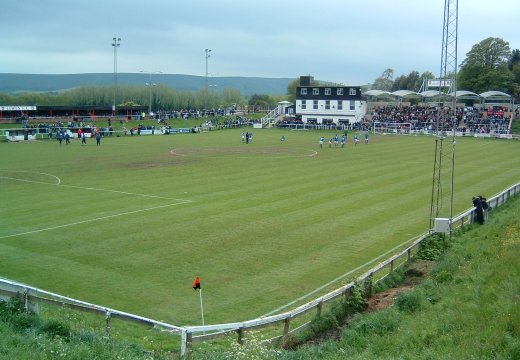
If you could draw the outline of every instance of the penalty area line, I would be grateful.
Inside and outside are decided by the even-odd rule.
[[[67,224],[59,225],[42,229],[41,229],[3,236],[0,236],[0,239],[4,239],[9,238],[26,235],[32,234],[64,228],[96,221],[100,221],[112,218],[149,211],[168,207],[190,203],[193,201],[188,200],[184,200],[181,202],[173,203],[171,204],[163,205],[142,209],[131,211],[90,219],[75,222]]]
[[[55,184],[51,183],[32,180],[16,178],[4,176],[0,176],[0,179],[6,179],[30,183],[45,185],[63,187],[85,190],[107,192],[126,195],[143,197],[160,199],[172,201],[191,202],[191,200],[163,197],[163,196],[143,194],[114,190],[98,188],[86,187],[70,185],[61,184],[61,180],[57,177],[49,174],[44,174],[51,176],[57,179],[59,182]],[[43,174],[45,173],[37,173],[39,174]]]

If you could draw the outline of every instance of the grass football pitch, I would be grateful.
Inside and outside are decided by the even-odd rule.
[[[200,296],[191,288],[195,277],[200,275],[206,324],[249,320],[284,307],[296,299],[301,303],[348,282],[428,229],[429,221],[435,139],[423,136],[370,136],[370,143],[353,146],[351,133],[346,148],[318,148],[319,136],[332,137],[334,132],[293,131],[274,129],[253,129],[253,143],[245,145],[241,140],[242,128],[208,133],[104,138],[98,147],[92,139],[83,147],[77,139],[70,145],[59,145],[56,140],[0,144],[0,276],[78,299],[178,325],[200,325]],[[454,214],[471,207],[471,197],[479,194],[488,197],[520,180],[520,147],[518,141],[490,139],[457,138],[455,149]],[[450,171],[442,171],[443,213],[449,214]],[[443,168],[451,169],[451,156],[443,159]],[[445,152],[451,154],[451,139],[444,142]],[[315,294],[309,293],[330,282],[330,286]]]

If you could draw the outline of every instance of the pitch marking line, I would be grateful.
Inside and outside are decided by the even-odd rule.
[[[46,173],[29,171],[19,170],[13,170],[12,172],[10,169],[9,172],[29,173],[35,174],[44,175],[51,177],[57,180],[57,183],[51,185],[60,185],[61,181],[62,180],[58,177],[54,175]],[[28,180],[23,179],[8,177],[4,176],[0,176],[0,178],[5,178],[9,179],[22,181],[26,181],[31,182]],[[7,172],[8,170],[0,170],[0,172]],[[50,183],[40,182],[44,184],[48,184]]]
[[[14,172],[37,173],[35,174],[46,175],[56,179],[57,183],[51,183],[8,177],[4,176],[0,176],[2,178],[31,183],[79,189],[95,191],[109,192],[119,194],[152,198],[173,201],[177,201],[174,203],[163,205],[142,209],[100,217],[92,219],[84,220],[67,224],[59,225],[47,228],[29,231],[15,234],[0,236],[0,239],[8,238],[36,233],[58,229],[91,222],[95,221],[104,220],[121,216],[163,208],[190,203],[192,203],[192,200],[184,199],[170,198],[154,195],[141,194],[122,191],[77,186],[61,184],[61,180],[59,177],[45,173],[39,173],[28,171],[12,171]]]
[[[169,198],[156,195],[141,194],[115,190],[111,190],[98,188],[83,187],[79,186],[67,185],[60,185],[58,186],[64,187],[80,189],[86,190],[99,191],[115,193],[120,194],[136,196],[154,198],[167,200],[180,201],[185,203],[189,203],[193,201],[185,199]]]
[[[0,236],[0,239],[2,239],[14,237],[31,234],[53,230],[87,223],[97,221],[104,220],[121,216],[133,214],[148,211],[159,209],[167,207],[185,204],[191,202],[190,200],[186,200],[181,202],[158,206],[126,212],[117,214],[109,215],[92,219],[84,220],[71,223],[67,224],[59,225],[47,228],[30,231],[21,233],[2,236]]]
[[[58,180],[56,184],[52,183],[23,179],[4,176],[0,176],[0,178],[7,179],[24,182],[31,183],[46,185],[55,186],[65,187],[79,189],[95,191],[109,192],[114,193],[135,196],[146,197],[160,199],[177,201],[186,202],[191,202],[191,200],[172,198],[163,197],[163,196],[143,194],[127,192],[123,191],[113,190],[98,188],[84,187],[71,185],[67,185],[61,184],[61,179],[58,177],[50,174],[40,173],[36,173],[39,174],[47,175]],[[29,173],[33,173],[35,172],[23,171]]]

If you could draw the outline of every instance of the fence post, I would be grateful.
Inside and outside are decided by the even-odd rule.
[[[190,355],[192,347],[192,335],[191,331],[190,333],[185,329],[183,329],[181,333],[181,343],[180,358],[182,359],[186,359]]]
[[[26,288],[24,288],[23,297],[25,311],[27,311],[29,310],[28,295],[28,289]]]
[[[370,297],[372,294],[373,276],[374,273],[370,273],[368,277],[365,280],[365,292],[367,297]]]
[[[349,298],[352,292],[352,286],[348,286],[350,287],[346,288],[343,294],[345,298],[345,300],[346,302]]]
[[[237,340],[240,345],[243,345],[245,334],[244,328],[242,327],[237,330],[238,336],[238,340]]]
[[[110,311],[106,310],[105,311],[105,332],[106,330],[105,336],[108,338],[110,338],[110,330],[111,326],[110,322],[111,316]]]
[[[391,274],[394,270],[394,260],[391,260],[390,265],[390,272]]]
[[[283,336],[284,340],[287,336],[289,331],[290,325],[291,317],[287,317],[284,322]]]
[[[317,306],[317,318],[320,318],[322,309],[323,303],[324,302],[320,301]]]

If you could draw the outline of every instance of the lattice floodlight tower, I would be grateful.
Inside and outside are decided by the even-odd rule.
[[[448,103],[440,103],[444,109],[438,114],[435,125],[435,151],[430,216],[430,232],[438,232],[449,233],[451,238],[452,229],[454,186],[455,142],[455,131],[457,126],[456,109],[456,102],[457,52],[458,14],[458,0],[445,0],[444,12],[441,66],[439,80],[439,91],[446,93],[440,95],[439,99],[451,99]],[[451,149],[444,149],[444,141],[448,136],[451,130]],[[442,191],[445,184],[449,184],[449,192]],[[449,199],[449,209],[443,206]],[[449,124],[447,128],[444,124]]]

